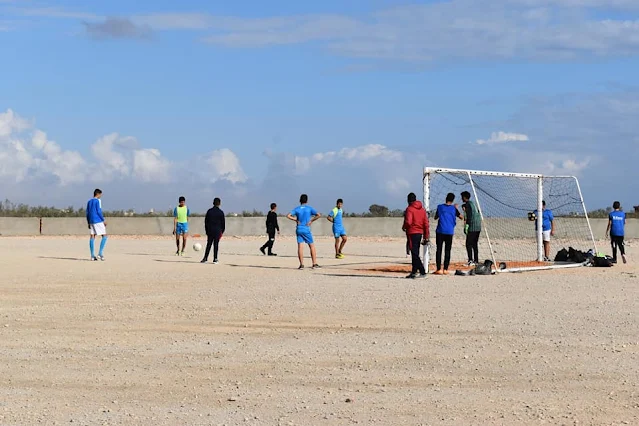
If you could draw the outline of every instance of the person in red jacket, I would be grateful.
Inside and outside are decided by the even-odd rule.
[[[404,218],[403,228],[409,240],[412,259],[412,272],[405,278],[413,279],[418,277],[425,278],[427,275],[422,261],[420,257],[420,244],[427,245],[429,238],[429,223],[428,218],[423,206],[414,193],[410,193],[407,198],[408,206],[405,211]]]

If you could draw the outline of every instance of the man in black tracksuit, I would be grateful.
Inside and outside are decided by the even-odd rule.
[[[218,254],[219,242],[225,230],[225,218],[224,213],[220,208],[221,201],[220,198],[215,198],[213,202],[213,207],[207,211],[205,218],[205,231],[207,235],[207,243],[204,257],[201,263],[207,263],[212,244],[214,249],[214,258],[213,263],[218,264]]]
[[[266,255],[265,249],[268,249],[268,256],[277,256],[272,250],[274,244],[276,231],[279,234],[280,231],[278,223],[277,212],[276,214],[277,207],[276,203],[273,203],[270,205],[271,209],[267,216],[266,221],[266,228],[269,240],[260,248],[261,253]]]

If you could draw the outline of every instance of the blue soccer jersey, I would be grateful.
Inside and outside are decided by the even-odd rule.
[[[625,212],[621,211],[614,211],[609,214],[609,219],[611,223],[610,234],[612,236],[624,236],[624,228],[626,216]]]
[[[437,224],[436,233],[447,235],[454,235],[456,225],[457,209],[454,205],[440,204],[437,208],[438,226]]]
[[[554,216],[551,210],[547,209],[545,209],[544,211],[543,209],[542,227],[542,231],[550,231],[552,228],[552,221],[554,221]],[[538,215],[538,211],[534,209],[534,213],[537,217]],[[535,224],[535,229],[537,229],[538,218]]]
[[[291,215],[297,218],[298,224],[296,230],[297,233],[306,233],[310,232],[310,228],[308,224],[313,216],[317,215],[317,211],[313,207],[306,205],[300,205],[291,211]]]
[[[87,222],[90,224],[95,224],[104,222],[104,218],[101,205],[101,200],[97,198],[93,198],[88,201],[86,211]]]
[[[342,222],[343,214],[343,210],[340,208],[335,207],[329,214],[330,215],[328,216],[333,218],[333,226],[336,228],[342,228],[343,226],[343,220]]]

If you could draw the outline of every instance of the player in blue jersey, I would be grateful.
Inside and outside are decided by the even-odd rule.
[[[625,232],[626,214],[621,209],[621,205],[619,201],[615,201],[613,204],[613,210],[609,215],[609,220],[606,232],[606,236],[610,235],[611,240],[613,263],[617,263],[617,249],[619,249],[623,262],[626,263],[624,236]]]
[[[550,256],[550,243],[551,237],[555,235],[554,215],[551,210],[546,208],[546,204],[545,199],[542,203],[542,235],[544,250],[544,261],[548,262],[551,261]],[[535,224],[535,230],[537,230],[539,219],[538,210],[534,210],[533,214],[536,219]]]
[[[335,251],[337,260],[345,258],[342,252],[345,245],[347,241],[347,237],[346,232],[343,225],[343,199],[338,199],[336,203],[336,207],[331,211],[327,217],[328,221],[332,223],[332,230],[335,240]]]
[[[103,215],[101,201],[102,191],[99,189],[94,189],[94,197],[88,201],[86,211],[87,224],[90,231],[90,247],[91,261],[104,260],[104,249],[107,241],[106,222]],[[101,239],[98,256],[95,256],[95,239],[96,235],[101,236]]]
[[[446,197],[446,202],[437,206],[436,214],[434,218],[439,221],[436,230],[436,270],[435,275],[447,275],[451,257],[451,252],[456,223],[457,218],[463,218],[457,207],[457,204],[453,204],[455,197],[454,193],[448,193]],[[444,250],[444,261],[442,270],[442,247]]]
[[[308,244],[311,253],[312,263],[313,270],[319,268],[316,258],[316,253],[313,236],[311,230],[311,226],[314,221],[320,218],[321,214],[312,207],[308,205],[308,197],[305,193],[300,196],[300,205],[290,212],[287,216],[288,219],[297,222],[296,231],[298,247],[298,256],[300,264],[299,269],[304,269],[304,260],[303,245]]]

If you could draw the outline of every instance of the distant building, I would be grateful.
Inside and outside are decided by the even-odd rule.
[[[633,206],[635,213],[639,214],[639,206]]]

